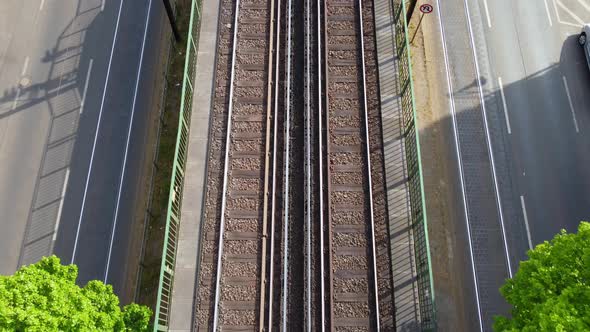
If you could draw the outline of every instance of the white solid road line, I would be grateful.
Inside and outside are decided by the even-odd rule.
[[[559,24],[571,26],[576,28],[579,29],[581,25],[580,23],[573,23],[565,21],[562,21],[560,15],[559,16],[559,11],[555,0],[550,0],[552,1],[556,17]],[[561,3],[560,6],[563,6]]]
[[[57,233],[59,226],[61,218],[63,206],[65,200],[65,196],[70,174],[70,168],[68,167],[65,175],[60,200],[56,221],[54,228],[54,232],[52,240],[52,247],[57,237]]]
[[[577,0],[577,2],[587,10],[590,11],[590,5],[589,5],[584,1],[581,0]]]
[[[109,270],[113,244],[115,235],[120,203],[124,179],[131,134],[133,126],[134,115],[135,111],[138,88],[143,60],[146,38],[149,24],[149,20],[151,9],[152,0],[149,0],[143,37],[141,51],[135,85],[132,106],[131,113],[126,142],[124,158],[121,170],[120,182],[119,184],[112,229],[107,259],[107,263],[105,269],[104,282],[107,283],[108,274]]]
[[[547,17],[548,17],[549,25],[552,26],[552,21],[547,0],[544,0],[544,3],[546,11]]]
[[[503,85],[501,77],[498,77],[498,81],[499,87],[500,92],[503,106],[504,112],[507,128],[509,134],[511,134],[511,129],[510,122],[507,109],[507,105],[503,88]]]
[[[568,86],[567,80],[565,76],[562,76],[563,81],[568,100],[572,116],[574,125],[575,127],[576,133],[579,133],[579,129],[577,120],[575,112],[570,93]]]
[[[105,0],[101,0],[101,12],[104,11],[105,5]]]
[[[24,77],[26,73],[28,68],[29,60],[30,60],[28,56],[26,57],[25,58],[25,59],[21,73],[21,78],[23,75]]]
[[[507,241],[500,196],[495,165],[495,163],[489,130],[484,95],[481,82],[481,74],[477,57],[475,40],[473,32],[471,17],[469,11],[468,0],[464,0],[465,8],[465,13],[467,18],[473,59],[475,65],[477,85],[480,99],[482,115],[485,130],[487,147],[491,166],[497,206],[499,215],[504,247],[508,270],[509,277],[512,278],[512,270]]]
[[[115,29],[107,70],[105,82],[103,89],[103,94],[99,111],[97,126],[93,143],[89,167],[84,190],[83,195],[82,202],[79,219],[77,227],[71,263],[74,264],[77,247],[80,229],[83,216],[86,198],[91,174],[96,146],[98,136],[100,127],[103,110],[109,79],[111,67],[117,36],[121,14],[123,4],[125,0],[121,0],[118,14]]]
[[[580,27],[585,24],[584,20],[582,19],[578,16],[571,10],[565,6],[562,2],[558,0],[554,0],[554,4],[555,3],[560,7],[575,20],[578,22],[576,22],[579,26]]]
[[[437,0],[437,12],[439,23],[439,28],[441,32],[441,42],[443,50],[443,55],[445,66],[449,99],[449,104],[451,115],[454,138],[455,144],[455,148],[459,170],[462,199],[463,203],[468,239],[470,258],[476,301],[479,327],[481,332],[483,332],[483,322],[481,310],[478,282],[476,274],[472,241],[467,201],[466,197],[463,167],[459,145],[456,115],[452,84],[450,73],[448,55],[445,38],[444,29],[442,22],[440,0]]]
[[[527,236],[529,247],[529,249],[533,249],[532,241],[530,231],[526,209],[524,198],[522,195],[520,197],[521,203],[525,224]]]
[[[489,12],[487,0],[483,0],[484,4],[484,6],[487,22],[489,28],[491,29],[492,25],[491,26],[491,21]]]
[[[42,11],[44,6],[45,0],[41,0],[40,3],[39,7],[39,11]]]
[[[79,113],[82,115],[85,102],[88,86],[92,68],[93,63],[93,59],[91,57],[89,61],[89,66],[87,72],[83,93],[80,106]]]

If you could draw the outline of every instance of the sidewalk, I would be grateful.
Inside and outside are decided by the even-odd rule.
[[[383,135],[383,144],[388,205],[390,242],[392,262],[392,274],[394,289],[394,298],[396,326],[398,331],[419,331],[421,324],[419,309],[417,277],[415,265],[414,249],[410,211],[410,197],[401,114],[402,112],[398,78],[398,59],[395,52],[395,30],[392,4],[391,0],[375,0],[374,4],[379,81]]]
[[[195,311],[196,281],[198,270],[198,259],[200,247],[200,235],[203,205],[204,201],[210,116],[213,93],[215,60],[219,11],[219,1],[215,0],[202,2],[201,24],[195,75],[195,90],[192,102],[192,113],[190,129],[188,150],[179,235],[171,303],[169,331],[191,331]]]

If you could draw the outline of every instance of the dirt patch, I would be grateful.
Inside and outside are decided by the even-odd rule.
[[[426,205],[435,292],[436,317],[439,331],[466,331],[470,328],[465,316],[465,299],[464,288],[470,283],[461,272],[463,254],[457,254],[457,250],[462,250],[461,238],[456,235],[461,233],[460,227],[462,206],[456,201],[458,176],[452,142],[453,142],[452,129],[448,101],[447,83],[445,73],[445,65],[439,31],[435,14],[427,15],[422,21],[421,26],[413,38],[421,14],[416,11],[411,20],[409,35],[413,40],[411,47],[414,85],[420,135],[425,187]]]

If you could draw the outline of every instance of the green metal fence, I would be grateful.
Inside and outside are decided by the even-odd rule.
[[[170,305],[174,275],[174,270],[179,229],[183,187],[184,183],[189,131],[192,108],[193,83],[199,37],[202,0],[192,0],[189,27],[189,32],[186,37],[186,44],[185,63],[182,87],[181,103],[179,113],[179,121],[177,138],[175,150],[168,207],[166,218],[164,241],[154,321],[154,331],[167,331],[170,317]]]
[[[421,326],[421,330],[426,331],[436,330],[436,324],[434,302],[434,293],[426,213],[425,206],[424,184],[421,161],[419,136],[416,126],[417,119],[412,76],[412,71],[408,32],[408,23],[406,19],[406,12],[407,8],[405,0],[392,0],[393,4],[395,31],[395,45],[398,61],[398,71],[400,87],[405,149],[408,174],[412,224],[414,243],[414,251],[417,262],[416,266]]]

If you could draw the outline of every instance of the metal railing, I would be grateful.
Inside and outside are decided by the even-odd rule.
[[[436,324],[434,302],[434,293],[431,261],[425,205],[424,183],[421,159],[419,134],[416,126],[417,120],[412,71],[408,32],[408,23],[406,19],[406,0],[393,0],[393,5],[395,32],[395,48],[398,61],[398,71],[400,87],[404,141],[408,176],[413,236],[414,240],[414,254],[415,254],[421,330],[426,331],[436,330]]]
[[[186,37],[186,43],[185,64],[183,78],[178,130],[173,165],[165,226],[165,232],[155,312],[154,321],[154,331],[167,331],[170,317],[170,302],[171,298],[179,228],[183,186],[184,182],[190,123],[192,108],[193,84],[194,74],[197,57],[197,47],[199,39],[201,11],[202,0],[192,0],[189,27],[189,32]]]

